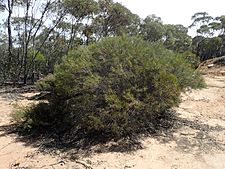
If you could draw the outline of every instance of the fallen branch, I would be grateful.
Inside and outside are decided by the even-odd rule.
[[[14,142],[11,142],[1,148],[0,151],[4,149],[13,143]]]
[[[49,166],[53,167],[55,165],[61,164],[59,165],[65,164],[65,162],[61,160],[61,161],[58,162],[50,165]]]
[[[93,169],[93,167],[91,165],[87,164],[86,163],[82,161],[77,160],[75,161],[78,165],[79,164],[83,165],[86,169]]]

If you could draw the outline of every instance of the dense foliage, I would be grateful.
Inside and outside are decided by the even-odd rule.
[[[69,130],[74,132],[81,131],[85,132],[88,136],[121,137],[129,135],[134,135],[141,132],[145,132],[154,131],[158,124],[157,117],[167,114],[170,108],[178,105],[180,93],[184,89],[189,87],[198,88],[203,86],[203,82],[199,75],[195,72],[193,66],[187,61],[187,55],[176,54],[166,49],[162,45],[156,44],[150,44],[140,38],[123,36],[111,38],[106,38],[95,44],[70,51],[68,55],[64,58],[62,63],[56,66],[54,74],[49,76],[38,83],[38,88],[52,92],[47,103],[42,103],[30,110],[26,112],[21,121],[24,127],[28,126],[32,129],[39,128],[53,128]]]

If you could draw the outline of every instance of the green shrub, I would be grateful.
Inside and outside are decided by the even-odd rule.
[[[14,110],[12,114],[11,115],[12,121],[16,123],[19,127],[23,127],[24,129],[28,129],[32,127],[32,119],[27,116],[32,110],[33,108],[33,106],[26,107],[17,105],[14,105]]]
[[[52,112],[50,113],[49,105],[46,103],[40,103],[36,105],[25,106],[27,107],[21,106],[17,106],[14,108],[15,110],[12,115],[12,120],[17,123],[18,126],[26,130],[30,130],[30,129],[38,127],[43,127],[50,126],[50,124],[48,123],[52,122],[53,118],[51,118],[50,120],[49,115],[52,115]]]
[[[196,67],[197,69],[200,63],[200,58],[191,52],[189,51],[182,53],[182,55],[184,58],[185,59],[186,59],[188,63],[190,63],[193,67],[194,68],[196,69]]]
[[[37,82],[36,83],[36,87],[38,90],[45,91],[50,91],[54,86],[55,80],[55,76],[52,74],[47,75],[45,78],[44,78],[41,80]]]
[[[77,129],[81,129],[90,136],[96,135],[100,135],[108,137],[121,137],[147,131],[154,128],[157,123],[157,117],[168,112],[171,107],[178,105],[181,90],[187,87],[198,87],[203,81],[188,62],[180,55],[175,54],[156,44],[151,44],[135,37],[126,37],[122,37],[106,38],[98,43],[72,51],[66,56],[61,64],[55,67],[54,77],[44,79],[39,85],[48,87],[42,87],[52,91],[52,95],[48,104],[33,108],[30,113],[27,113],[32,120],[33,126],[48,126],[62,128],[67,125]]]
[[[203,78],[200,75],[197,71],[198,70],[194,70],[194,67],[192,63],[189,63],[190,60],[189,60],[181,54],[168,54],[167,56],[163,56],[165,57],[159,59],[159,63],[163,65],[161,66],[165,66],[165,69],[177,77],[178,82],[181,89],[192,88],[196,89],[199,88],[203,88],[205,85]]]

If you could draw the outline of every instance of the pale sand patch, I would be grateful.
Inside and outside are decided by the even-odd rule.
[[[225,169],[225,83],[225,77],[219,77],[205,76],[206,83],[209,84],[207,88],[200,90],[192,90],[182,95],[183,100],[179,108],[176,109],[180,117],[187,121],[187,125],[182,127],[175,131],[170,139],[164,142],[158,138],[146,138],[141,141],[143,148],[130,153],[114,152],[93,153],[88,157],[83,157],[80,160],[96,169],[127,169],[131,168],[136,169],[216,169]],[[18,165],[10,168],[25,167],[33,169],[40,168],[50,169],[53,168],[73,169],[86,168],[80,163],[60,158],[60,153],[57,155],[41,154],[37,149],[18,140],[18,136],[14,134],[7,134],[7,127],[10,123],[10,114],[13,108],[12,103],[15,103],[15,99],[6,98],[0,93],[0,169],[7,169],[12,164]],[[23,95],[22,99],[18,99],[17,102],[27,105],[26,96],[31,96],[30,93]],[[166,135],[164,140],[167,140]]]

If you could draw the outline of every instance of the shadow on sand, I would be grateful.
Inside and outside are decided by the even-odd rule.
[[[61,153],[66,153],[72,160],[81,157],[85,157],[90,155],[93,153],[118,152],[124,152],[129,153],[144,148],[141,142],[143,140],[147,137],[151,137],[158,140],[160,143],[165,144],[172,142],[176,143],[175,149],[178,151],[181,151],[185,153],[197,153],[204,152],[206,153],[214,149],[225,151],[225,144],[218,140],[211,133],[225,131],[225,128],[218,126],[214,127],[206,124],[201,123],[198,121],[190,121],[186,119],[180,118],[177,114],[173,112],[168,115],[167,117],[163,117],[163,119],[159,119],[159,125],[155,128],[154,132],[144,133],[134,137],[128,137],[123,139],[115,140],[102,138],[100,139],[94,136],[87,138],[82,132],[70,133],[56,134],[56,131],[49,131],[44,134],[39,134],[34,132],[31,134],[21,134],[17,129],[15,125],[0,126],[0,137],[12,134],[16,134],[16,142],[23,142],[25,146],[30,146],[38,148],[39,152],[46,153],[56,155],[60,152]],[[185,131],[190,129],[191,133],[183,132],[181,131]]]

